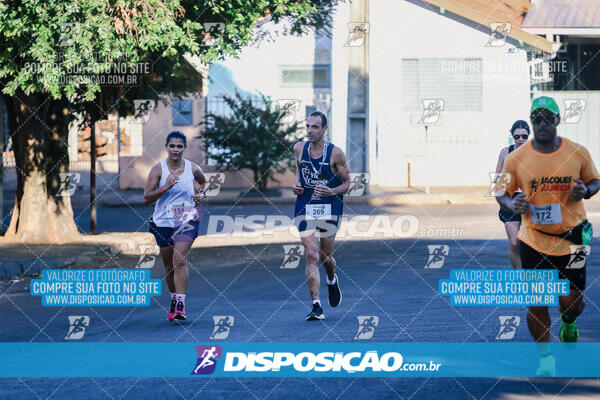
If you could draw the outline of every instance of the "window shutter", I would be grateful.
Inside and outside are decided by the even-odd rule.
[[[407,111],[420,111],[422,107],[421,99],[443,99],[445,103],[444,111],[482,111],[482,59],[434,58],[422,58],[420,59],[402,59],[403,108]]]
[[[193,100],[173,100],[172,111],[173,126],[180,126],[193,125]]]

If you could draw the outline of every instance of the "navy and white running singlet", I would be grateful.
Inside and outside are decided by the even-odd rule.
[[[310,142],[307,141],[304,145],[300,162],[300,180],[304,191],[301,195],[297,196],[295,207],[295,222],[299,231],[317,229],[321,232],[327,231],[329,226],[334,234],[337,229],[339,220],[343,212],[343,194],[328,196],[318,196],[314,194],[314,188],[318,185],[327,186],[331,188],[335,188],[343,183],[342,179],[334,174],[331,168],[331,156],[335,146],[331,143],[325,142],[322,157],[315,159],[311,159],[309,152],[309,146]]]

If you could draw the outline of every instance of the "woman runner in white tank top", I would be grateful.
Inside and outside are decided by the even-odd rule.
[[[205,198],[204,187],[207,179],[200,167],[194,163],[181,157],[186,147],[186,136],[177,130],[167,136],[166,145],[168,158],[153,166],[149,174],[144,194],[144,204],[150,204],[156,201],[154,212],[149,224],[151,233],[155,236],[165,267],[165,277],[171,294],[170,307],[167,316],[168,321],[186,319],[185,302],[188,280],[187,256],[198,233],[201,211],[197,206],[199,202]]]

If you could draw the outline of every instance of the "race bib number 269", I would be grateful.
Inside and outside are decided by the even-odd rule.
[[[313,219],[311,220],[322,219],[331,219],[331,204],[306,204],[306,220]]]

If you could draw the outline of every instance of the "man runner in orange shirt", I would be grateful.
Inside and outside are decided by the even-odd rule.
[[[588,199],[600,190],[600,176],[586,148],[563,137],[557,136],[557,127],[560,122],[560,110],[553,98],[540,96],[533,101],[530,114],[534,135],[534,139],[508,155],[502,172],[509,174],[505,193],[497,198],[500,205],[522,215],[523,221],[519,232],[521,264],[523,269],[557,269],[560,278],[570,280],[570,294],[559,298],[559,306],[562,319],[559,339],[563,342],[577,342],[578,332],[575,320],[584,309],[583,293],[585,289],[586,271],[585,261],[576,268],[568,265],[573,251],[581,253],[591,240],[591,225],[587,221],[582,199]],[[555,369],[555,362],[548,345],[551,322],[547,306],[529,306],[527,317],[528,329],[540,348],[541,356],[539,373],[552,375]],[[510,198],[519,187],[523,192],[514,198]]]

